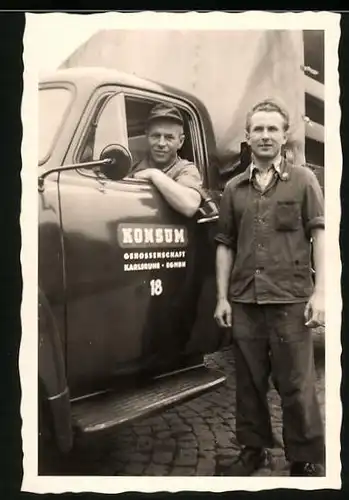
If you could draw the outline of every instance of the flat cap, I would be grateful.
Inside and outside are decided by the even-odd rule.
[[[161,103],[153,107],[148,117],[147,123],[159,119],[167,119],[175,121],[183,126],[183,119],[181,114],[178,109],[174,106],[169,104],[165,104]]]

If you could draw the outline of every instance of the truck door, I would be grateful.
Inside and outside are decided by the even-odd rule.
[[[194,219],[190,220],[171,209],[158,192],[149,182],[125,178],[117,182],[105,177],[101,172],[82,169],[76,172],[62,173],[60,179],[60,195],[64,236],[67,309],[67,362],[69,383],[73,397],[104,388],[114,376],[164,364],[185,350],[196,315],[196,302],[202,282],[197,252],[201,228]],[[97,159],[104,146],[117,142],[129,147],[136,160],[145,150],[144,121],[150,109],[160,98],[143,98],[104,91],[97,94],[85,114],[75,146],[74,161]],[[187,155],[194,155],[189,136],[186,146]]]
[[[150,300],[148,315],[153,320],[145,322],[143,336],[143,343],[147,352],[158,353],[165,359],[171,351],[175,356],[180,351],[195,357],[200,354],[212,352],[218,349],[221,343],[221,334],[213,318],[213,314],[216,300],[215,279],[215,247],[213,239],[217,222],[210,216],[206,218],[199,213],[190,220],[171,209],[161,196],[156,198],[158,205],[158,221],[164,220],[171,225],[185,225],[188,237],[186,247],[176,247],[184,257],[179,257],[179,262],[172,262],[171,253],[166,252],[165,259],[161,264],[160,272],[155,273],[165,285],[163,289],[165,293]],[[127,124],[128,144],[135,163],[144,157],[147,147],[145,133],[146,120],[152,107],[160,101],[169,101],[180,109],[184,122],[185,141],[179,153],[181,158],[194,162],[201,173],[208,197],[210,197],[208,186],[208,161],[202,124],[198,112],[193,108],[179,100],[162,97],[155,99],[153,95],[140,91],[125,89],[125,108]],[[155,248],[166,249],[157,244]],[[182,263],[184,267],[174,267]]]

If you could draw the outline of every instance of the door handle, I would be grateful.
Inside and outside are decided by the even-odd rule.
[[[197,221],[197,223],[202,223],[211,222],[217,220],[219,217],[219,212],[217,204],[212,198],[207,198],[199,209],[200,214],[201,216]]]
[[[207,217],[204,217],[197,220],[197,222],[198,224],[202,223],[211,222],[219,219],[219,214]]]

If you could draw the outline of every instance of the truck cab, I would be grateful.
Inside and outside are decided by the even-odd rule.
[[[40,435],[48,422],[57,447],[64,453],[73,448],[75,431],[93,434],[158,411],[224,383],[225,376],[204,366],[204,355],[219,350],[225,338],[213,320],[216,294],[214,272],[214,234],[220,193],[217,170],[215,166],[215,143],[211,121],[204,105],[194,97],[175,89],[113,70],[98,68],[76,68],[56,71],[39,79],[39,164],[38,168],[39,254],[38,284],[39,292],[38,362]],[[185,140],[179,156],[195,163],[201,173],[206,196],[197,214],[189,219],[172,209],[152,184],[126,176],[130,167],[144,156],[146,148],[145,123],[150,110],[156,103],[174,103],[184,118]]]

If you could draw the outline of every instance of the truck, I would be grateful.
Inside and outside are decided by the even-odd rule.
[[[38,198],[39,207],[38,336],[39,451],[47,446],[48,436],[61,453],[70,453],[78,436],[92,436],[196,396],[225,382],[225,374],[205,367],[203,355],[219,350],[227,341],[226,334],[219,330],[213,319],[216,295],[214,273],[214,234],[220,196],[218,170],[214,168],[215,144],[210,117],[202,103],[192,95],[114,70],[98,68],[69,68],[41,76],[39,88],[39,143]],[[132,163],[145,153],[145,125],[150,109],[157,103],[172,103],[183,115],[186,138],[179,155],[197,164],[202,176],[205,200],[197,214],[189,219],[172,209],[152,184],[126,176]]]

